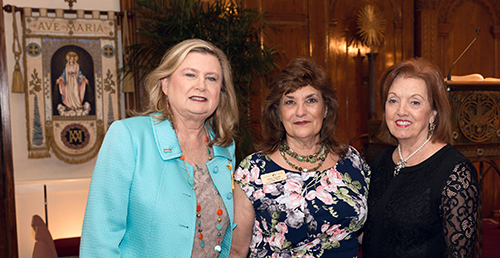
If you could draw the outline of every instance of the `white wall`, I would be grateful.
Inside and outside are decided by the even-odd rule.
[[[80,236],[81,230],[87,198],[90,179],[75,179],[69,180],[43,181],[16,183],[17,228],[19,251],[19,258],[31,258],[34,242],[34,232],[30,225],[33,214],[38,214],[42,219],[48,221],[48,227],[53,239]],[[45,216],[45,192],[47,197],[47,220]]]
[[[16,197],[16,206],[19,254],[19,258],[31,258],[34,239],[34,235],[31,228],[31,216],[36,213],[45,219],[43,184],[47,185],[49,224],[49,229],[55,239],[64,237],[79,236],[87,197],[89,180],[95,163],[95,158],[82,164],[69,164],[60,160],[51,152],[51,158],[39,159],[28,159],[26,128],[25,94],[15,93],[10,93],[10,110],[11,114],[13,162]],[[69,9],[68,3],[63,0],[3,0],[4,5],[14,5],[18,7]],[[80,0],[73,4],[73,9],[112,11],[120,11],[120,0]],[[7,51],[7,60],[8,74],[3,76],[8,76],[10,86],[15,62],[13,53],[11,49],[13,41],[12,18],[12,13],[4,12],[5,32]],[[17,13],[18,34],[22,38],[21,16]],[[123,101],[122,97],[122,117],[124,117]]]

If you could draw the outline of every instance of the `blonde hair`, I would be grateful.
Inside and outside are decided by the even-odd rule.
[[[161,60],[160,65],[147,76],[145,82],[149,96],[149,103],[146,111],[137,114],[140,115],[149,115],[155,113],[161,113],[161,115],[152,115],[160,121],[169,120],[174,126],[174,118],[171,110],[167,108],[168,98],[162,90],[161,79],[171,76],[184,60],[189,53],[195,52],[209,54],[214,56],[218,59],[221,66],[223,79],[222,82],[219,103],[215,113],[207,118],[206,123],[215,134],[209,145],[227,146],[231,144],[235,135],[234,131],[237,124],[239,115],[234,87],[232,81],[232,73],[230,64],[224,52],[211,43],[200,39],[189,39],[179,43],[167,51]]]

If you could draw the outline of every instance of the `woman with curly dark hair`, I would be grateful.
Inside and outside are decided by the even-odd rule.
[[[263,140],[259,147],[260,151],[249,156],[241,162],[235,173],[235,179],[238,184],[235,189],[235,221],[237,225],[234,231],[234,239],[231,252],[234,256],[267,257],[356,257],[358,253],[358,230],[364,225],[367,209],[367,199],[370,170],[361,156],[354,148],[340,143],[335,136],[336,122],[338,115],[338,103],[336,91],[327,72],[309,58],[296,58],[276,76],[271,86],[262,116]]]

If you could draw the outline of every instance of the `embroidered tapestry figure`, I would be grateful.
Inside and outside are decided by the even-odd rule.
[[[71,115],[66,111],[73,110],[77,111],[76,115],[88,115],[90,107],[88,101],[85,105],[85,109],[82,104],[83,100],[85,94],[86,86],[89,82],[83,73],[78,63],[78,56],[75,52],[71,51],[66,54],[66,58],[67,62],[65,67],[60,77],[56,81],[57,86],[58,84],[60,94],[61,94],[62,101],[66,108],[64,108],[60,103],[57,109],[59,111],[59,115]],[[83,108],[83,112],[77,112],[81,110]]]

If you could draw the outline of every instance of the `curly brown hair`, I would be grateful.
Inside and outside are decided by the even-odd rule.
[[[266,105],[261,117],[263,140],[256,148],[267,154],[277,150],[281,141],[286,137],[285,129],[280,120],[279,104],[284,95],[294,92],[299,89],[309,85],[320,92],[325,106],[328,111],[323,121],[318,144],[325,143],[334,152],[342,157],[347,153],[347,146],[339,143],[335,135],[336,123],[339,115],[337,93],[332,80],[326,70],[316,64],[312,58],[308,57],[300,57],[294,59],[283,69],[279,72],[271,84],[269,93],[266,98]]]

